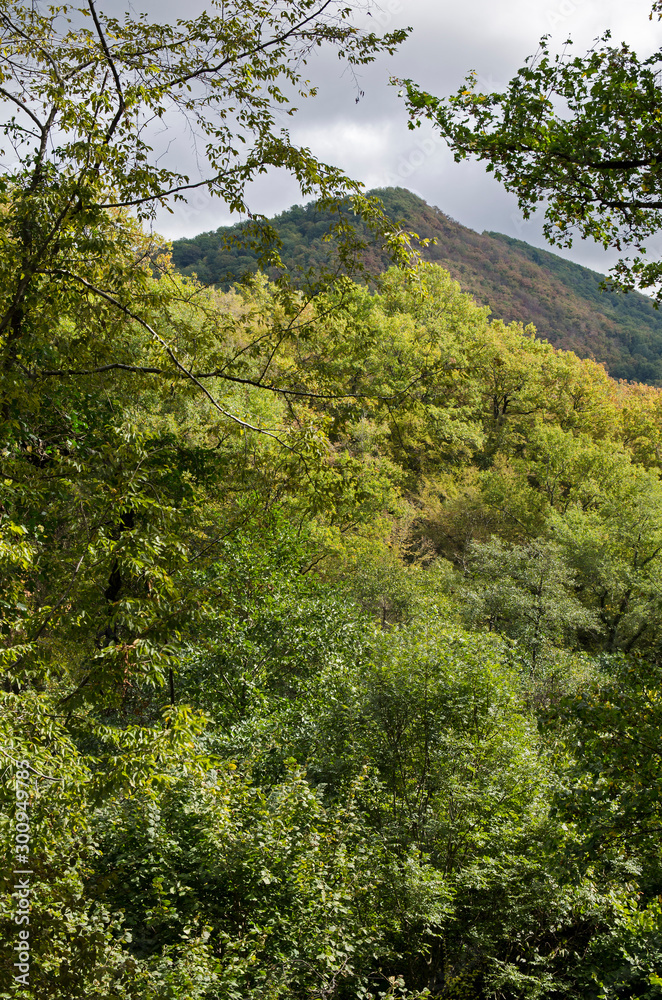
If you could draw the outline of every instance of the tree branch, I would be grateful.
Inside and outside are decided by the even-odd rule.
[[[166,198],[173,194],[183,191],[192,190],[204,186],[208,186],[221,178],[221,176],[226,176],[232,171],[229,171],[223,175],[219,174],[211,178],[199,182],[183,184],[159,193],[139,198],[119,202],[98,204],[96,207],[102,209],[131,207]]]
[[[119,74],[111,55],[95,8],[93,0],[88,0],[88,4],[104,53],[114,79],[116,89],[119,99],[119,106],[116,114],[106,133],[105,142],[109,142],[113,135],[126,107]]]
[[[27,769],[31,771],[38,776],[51,781],[64,781],[64,778],[56,778],[42,773],[27,762]],[[9,754],[4,748],[0,747],[0,751],[13,763],[18,767],[20,767],[21,763]]]
[[[312,13],[297,24],[290,27],[287,31],[237,55],[228,56],[219,63],[211,67],[204,67],[189,74],[168,81],[168,86],[173,87],[186,83],[192,79],[198,79],[203,76],[220,72],[231,62],[236,63],[248,58],[284,42],[294,34],[302,30],[305,25],[319,17],[331,4],[333,0],[324,0],[320,8]]]
[[[10,92],[0,86],[0,93],[19,107],[29,116],[39,129],[41,134],[43,134],[45,127],[35,114],[30,109],[26,104]]]
[[[166,375],[170,377],[201,379],[218,378],[226,381],[267,391],[284,396],[296,396],[304,398],[333,400],[350,399],[376,399],[380,401],[391,401],[402,397],[415,385],[430,373],[425,372],[415,378],[403,389],[390,395],[351,392],[343,393],[321,393],[278,386],[251,379],[230,375],[219,369],[209,372],[192,372],[180,365],[181,371],[173,372],[163,368],[133,365],[116,362],[90,369],[69,369],[47,370],[34,372],[24,369],[25,373],[31,378],[90,376],[116,370],[135,374],[158,375]],[[131,317],[142,323],[139,317]]]
[[[119,310],[125,315],[139,324],[160,344],[180,372],[195,384],[208,399],[217,411],[243,428],[270,437],[283,447],[295,453],[295,449],[280,439],[277,435],[265,428],[261,428],[251,424],[223,408],[200,381],[196,375],[187,369],[177,358],[174,351],[153,327],[109,293],[95,286],[82,277],[66,270],[59,270],[46,273],[58,274],[72,278]]]

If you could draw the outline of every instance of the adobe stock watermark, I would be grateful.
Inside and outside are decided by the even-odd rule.
[[[377,21],[380,27],[384,28],[391,24],[393,18],[397,15],[403,14],[405,9],[402,0],[389,0],[383,6],[375,4],[373,8],[370,12],[370,16],[373,20]]]
[[[178,221],[188,225],[197,220],[202,216],[208,216],[211,225],[217,205],[222,204],[222,199],[214,197],[206,187],[200,187],[195,193],[186,198],[186,202],[178,202],[173,208],[173,215]]]
[[[409,180],[432,156],[443,148],[444,143],[440,135],[434,134],[420,138],[413,147],[399,158],[396,168],[385,172],[384,177],[387,186],[400,186],[401,182]]]
[[[15,866],[13,871],[14,881],[12,896],[15,900],[14,921],[17,927],[17,939],[13,946],[16,960],[12,965],[16,969],[14,980],[17,984],[28,988],[30,971],[30,898],[31,888],[30,877],[33,873],[30,867],[30,818],[29,813],[30,791],[30,765],[28,761],[22,760],[17,763],[15,774],[15,793],[16,803],[14,827],[14,844]]]
[[[577,12],[578,9],[584,5],[585,0],[561,0],[561,2],[547,10],[547,20],[549,28],[554,28],[564,23]]]

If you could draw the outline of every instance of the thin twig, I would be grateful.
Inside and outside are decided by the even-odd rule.
[[[22,767],[24,763],[27,765],[27,769],[31,771],[35,774],[47,780],[58,782],[66,780],[63,778],[57,778],[52,776],[46,775],[39,771],[27,762],[22,761],[18,761],[14,758],[2,747],[0,747],[0,752],[2,753],[18,767]]]

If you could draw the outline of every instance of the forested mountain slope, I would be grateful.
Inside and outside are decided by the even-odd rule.
[[[495,318],[535,324],[539,335],[557,346],[604,363],[612,376],[653,384],[662,384],[662,317],[646,297],[638,293],[622,294],[605,292],[600,286],[604,276],[540,249],[498,233],[478,233],[458,223],[407,190],[389,188],[378,191],[388,215],[425,238],[437,240],[422,251],[425,259],[443,265],[480,304],[489,305]],[[241,235],[243,223],[173,243],[173,258],[176,268],[187,275],[195,274],[203,281],[220,285],[257,269],[257,254],[241,242],[224,246],[224,241]],[[329,244],[323,241],[333,217],[312,205],[296,206],[272,220],[283,242],[282,258],[288,266],[303,269],[319,266],[329,254]],[[368,268],[375,273],[383,270],[387,260],[374,251],[366,256]]]

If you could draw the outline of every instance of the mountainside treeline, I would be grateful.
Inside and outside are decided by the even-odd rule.
[[[539,335],[555,345],[604,363],[613,377],[653,384],[662,384],[662,317],[646,296],[633,292],[627,295],[601,290],[604,276],[521,241],[496,233],[478,233],[459,224],[405,189],[383,189],[376,191],[384,204],[386,214],[423,238],[437,241],[421,250],[425,260],[441,264],[480,304],[488,305],[496,318],[535,324]],[[192,238],[173,241],[173,261],[182,274],[196,274],[202,282],[224,285],[258,269],[258,255],[242,237],[242,223]],[[292,269],[320,269],[326,265],[330,245],[323,239],[337,217],[310,205],[293,208],[271,220],[282,241],[281,259]],[[389,262],[375,247],[364,255],[369,272],[380,273]]]

